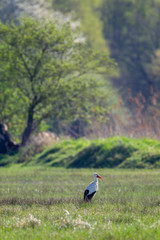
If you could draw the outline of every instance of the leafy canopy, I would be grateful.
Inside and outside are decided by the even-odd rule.
[[[115,66],[114,61],[110,59],[108,53],[99,54],[88,48],[88,46],[78,38],[78,34],[71,29],[69,24],[58,25],[52,21],[43,20],[43,22],[28,17],[20,20],[18,26],[14,23],[8,24],[4,24],[0,23],[0,83],[2,87],[0,89],[0,121],[8,124],[15,136],[19,136],[24,135],[26,128],[29,132],[27,139],[31,132],[35,130],[43,120],[51,117],[57,120],[62,119],[71,119],[80,114],[84,117],[88,117],[92,115],[97,115],[105,114],[108,110],[107,98],[105,101],[105,92],[97,78],[101,73],[110,74],[113,70]],[[98,110],[97,114],[96,105]]]

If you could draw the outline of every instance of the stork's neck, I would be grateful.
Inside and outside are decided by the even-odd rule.
[[[98,178],[96,176],[95,179],[94,183],[96,186],[96,191],[98,191]]]
[[[96,175],[95,178],[95,182],[98,182],[98,179]]]

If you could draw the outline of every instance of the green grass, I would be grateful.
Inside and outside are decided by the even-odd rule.
[[[60,141],[60,142],[45,150],[39,154],[33,156],[29,164],[34,165],[41,165],[57,167],[76,168],[112,168],[116,167],[121,168],[156,168],[160,167],[160,142],[155,140],[149,139],[133,139],[122,137],[112,137],[107,139],[91,140],[84,139]],[[28,165],[28,161],[25,161],[25,156],[20,156],[21,161]]]
[[[155,239],[159,240],[160,232],[160,170],[147,170],[103,169],[66,169],[62,168],[22,167],[20,165],[10,168],[0,168],[0,239],[16,240],[19,239],[58,239],[97,239],[128,240],[132,239],[139,240],[145,239],[146,240]],[[99,180],[99,190],[91,203],[84,203],[82,199],[84,190],[87,185],[93,179],[92,172],[97,171],[104,179],[104,181]]]
[[[0,157],[0,166],[6,166],[12,163],[21,163],[25,166],[28,165],[32,166],[34,165],[52,167],[79,168],[160,168],[160,142],[156,140],[148,139],[134,139],[122,137],[112,137],[107,139],[92,140],[82,139],[75,140],[71,139],[62,141],[62,140],[50,147],[47,147],[39,153],[33,149],[36,149],[36,146],[30,145],[25,148],[21,149],[19,153],[15,155],[10,156],[2,155]]]

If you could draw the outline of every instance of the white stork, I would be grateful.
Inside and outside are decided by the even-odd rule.
[[[95,180],[88,185],[84,193],[84,200],[87,201],[91,200],[94,195],[98,189],[98,178],[102,179],[103,181],[103,178],[99,175],[96,173],[93,174],[93,175],[95,179]]]

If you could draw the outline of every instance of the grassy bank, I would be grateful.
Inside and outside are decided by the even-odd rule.
[[[160,213],[159,207],[160,201],[160,174],[159,170],[151,170],[99,169],[72,169],[32,167],[23,168],[18,167],[0,169],[0,239],[18,240],[22,239],[26,240],[53,239],[59,240],[60,239],[87,239],[130,240],[132,239],[159,240],[160,232],[160,223],[159,219]],[[99,182],[99,191],[95,196],[91,204],[82,202],[83,192],[86,186],[93,178],[92,174],[95,170],[105,179]]]
[[[74,168],[116,168],[114,167],[123,168],[160,168],[160,142],[155,140],[149,139],[133,139],[122,137],[112,137],[107,139],[91,140],[84,139],[72,140],[73,139],[61,141],[47,148],[39,153],[35,153],[33,145],[31,145],[25,148],[20,150],[19,154],[12,156],[0,156],[0,166],[4,166],[13,163],[20,163],[24,165],[37,165],[57,167]]]

